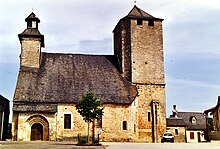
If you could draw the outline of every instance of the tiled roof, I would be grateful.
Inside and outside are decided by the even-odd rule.
[[[26,22],[30,20],[34,20],[38,22],[39,24],[40,21],[38,17],[36,17],[36,15],[32,12],[25,20]]]
[[[178,118],[182,118],[184,122],[187,126],[187,129],[190,130],[205,130],[207,128],[206,123],[206,118],[204,114],[203,113],[195,112],[178,112],[177,114]],[[192,123],[192,117],[195,117],[196,119],[196,123]]]
[[[182,118],[167,118],[166,120],[168,128],[169,127],[174,126],[179,127],[177,126],[181,127],[179,126],[185,127],[186,125],[184,122]]]
[[[37,28],[29,28],[25,29],[21,34],[18,34],[19,40],[23,39],[21,38],[24,37],[37,37],[41,38],[41,46],[44,47],[44,37],[39,31]]]
[[[130,104],[133,100],[137,93],[136,87],[130,85],[128,81],[123,78],[117,69],[118,65],[116,57],[112,55],[91,55],[69,54],[42,53],[42,62],[39,71],[35,72],[28,68],[25,69],[21,68],[19,73],[16,91],[15,92],[14,102],[25,101],[23,102],[56,103],[74,103],[81,98],[82,94],[83,94],[89,91],[94,93],[102,100],[106,103],[125,104]]]
[[[156,18],[146,12],[139,8],[135,5],[132,9],[128,14],[126,17],[123,18],[139,18],[153,20],[162,20],[164,19]]]

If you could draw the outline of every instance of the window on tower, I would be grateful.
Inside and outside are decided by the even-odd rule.
[[[143,20],[141,19],[137,19],[137,25],[143,25]]]
[[[154,26],[154,21],[153,20],[149,20],[148,22],[148,26]]]
[[[37,28],[37,24],[36,21],[32,21],[32,28]]]

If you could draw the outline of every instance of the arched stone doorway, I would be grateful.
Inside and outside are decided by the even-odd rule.
[[[32,141],[39,140],[43,140],[43,126],[39,123],[34,123],[31,127],[31,139]]]
[[[38,140],[46,141],[49,140],[49,124],[46,118],[40,115],[35,115],[30,117],[29,117],[27,121],[31,127],[30,134],[30,139],[31,141]]]

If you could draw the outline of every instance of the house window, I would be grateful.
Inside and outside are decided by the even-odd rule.
[[[71,114],[64,114],[64,129],[71,129]]]
[[[141,19],[137,19],[137,25],[143,25],[143,20]]]
[[[178,129],[175,129],[175,135],[178,135],[179,133]]]
[[[148,112],[148,121],[151,121],[151,114],[152,113]]]
[[[194,138],[194,132],[190,132],[190,139],[193,140]]]
[[[123,121],[122,126],[123,130],[127,130],[127,121]]]
[[[154,26],[154,21],[153,20],[149,20],[148,22],[148,26]]]

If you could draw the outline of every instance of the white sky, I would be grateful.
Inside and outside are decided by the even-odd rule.
[[[137,0],[136,5],[153,16],[164,19],[163,23],[164,41],[166,85],[167,107],[167,115],[171,114],[172,105],[176,103],[178,111],[198,111],[202,112],[206,109],[215,106],[217,100],[217,96],[220,95],[220,45],[218,40],[220,39],[220,0],[158,0],[154,1],[150,0]],[[23,31],[26,27],[26,23],[24,19],[33,11],[41,21],[39,25],[39,30],[45,37],[45,47],[42,51],[49,52],[82,53],[103,54],[113,54],[112,36],[112,32],[119,19],[127,15],[134,5],[134,0],[83,0],[85,1],[70,0],[1,0],[0,7],[0,94],[12,101],[16,83],[19,66],[20,43],[17,35]]]

